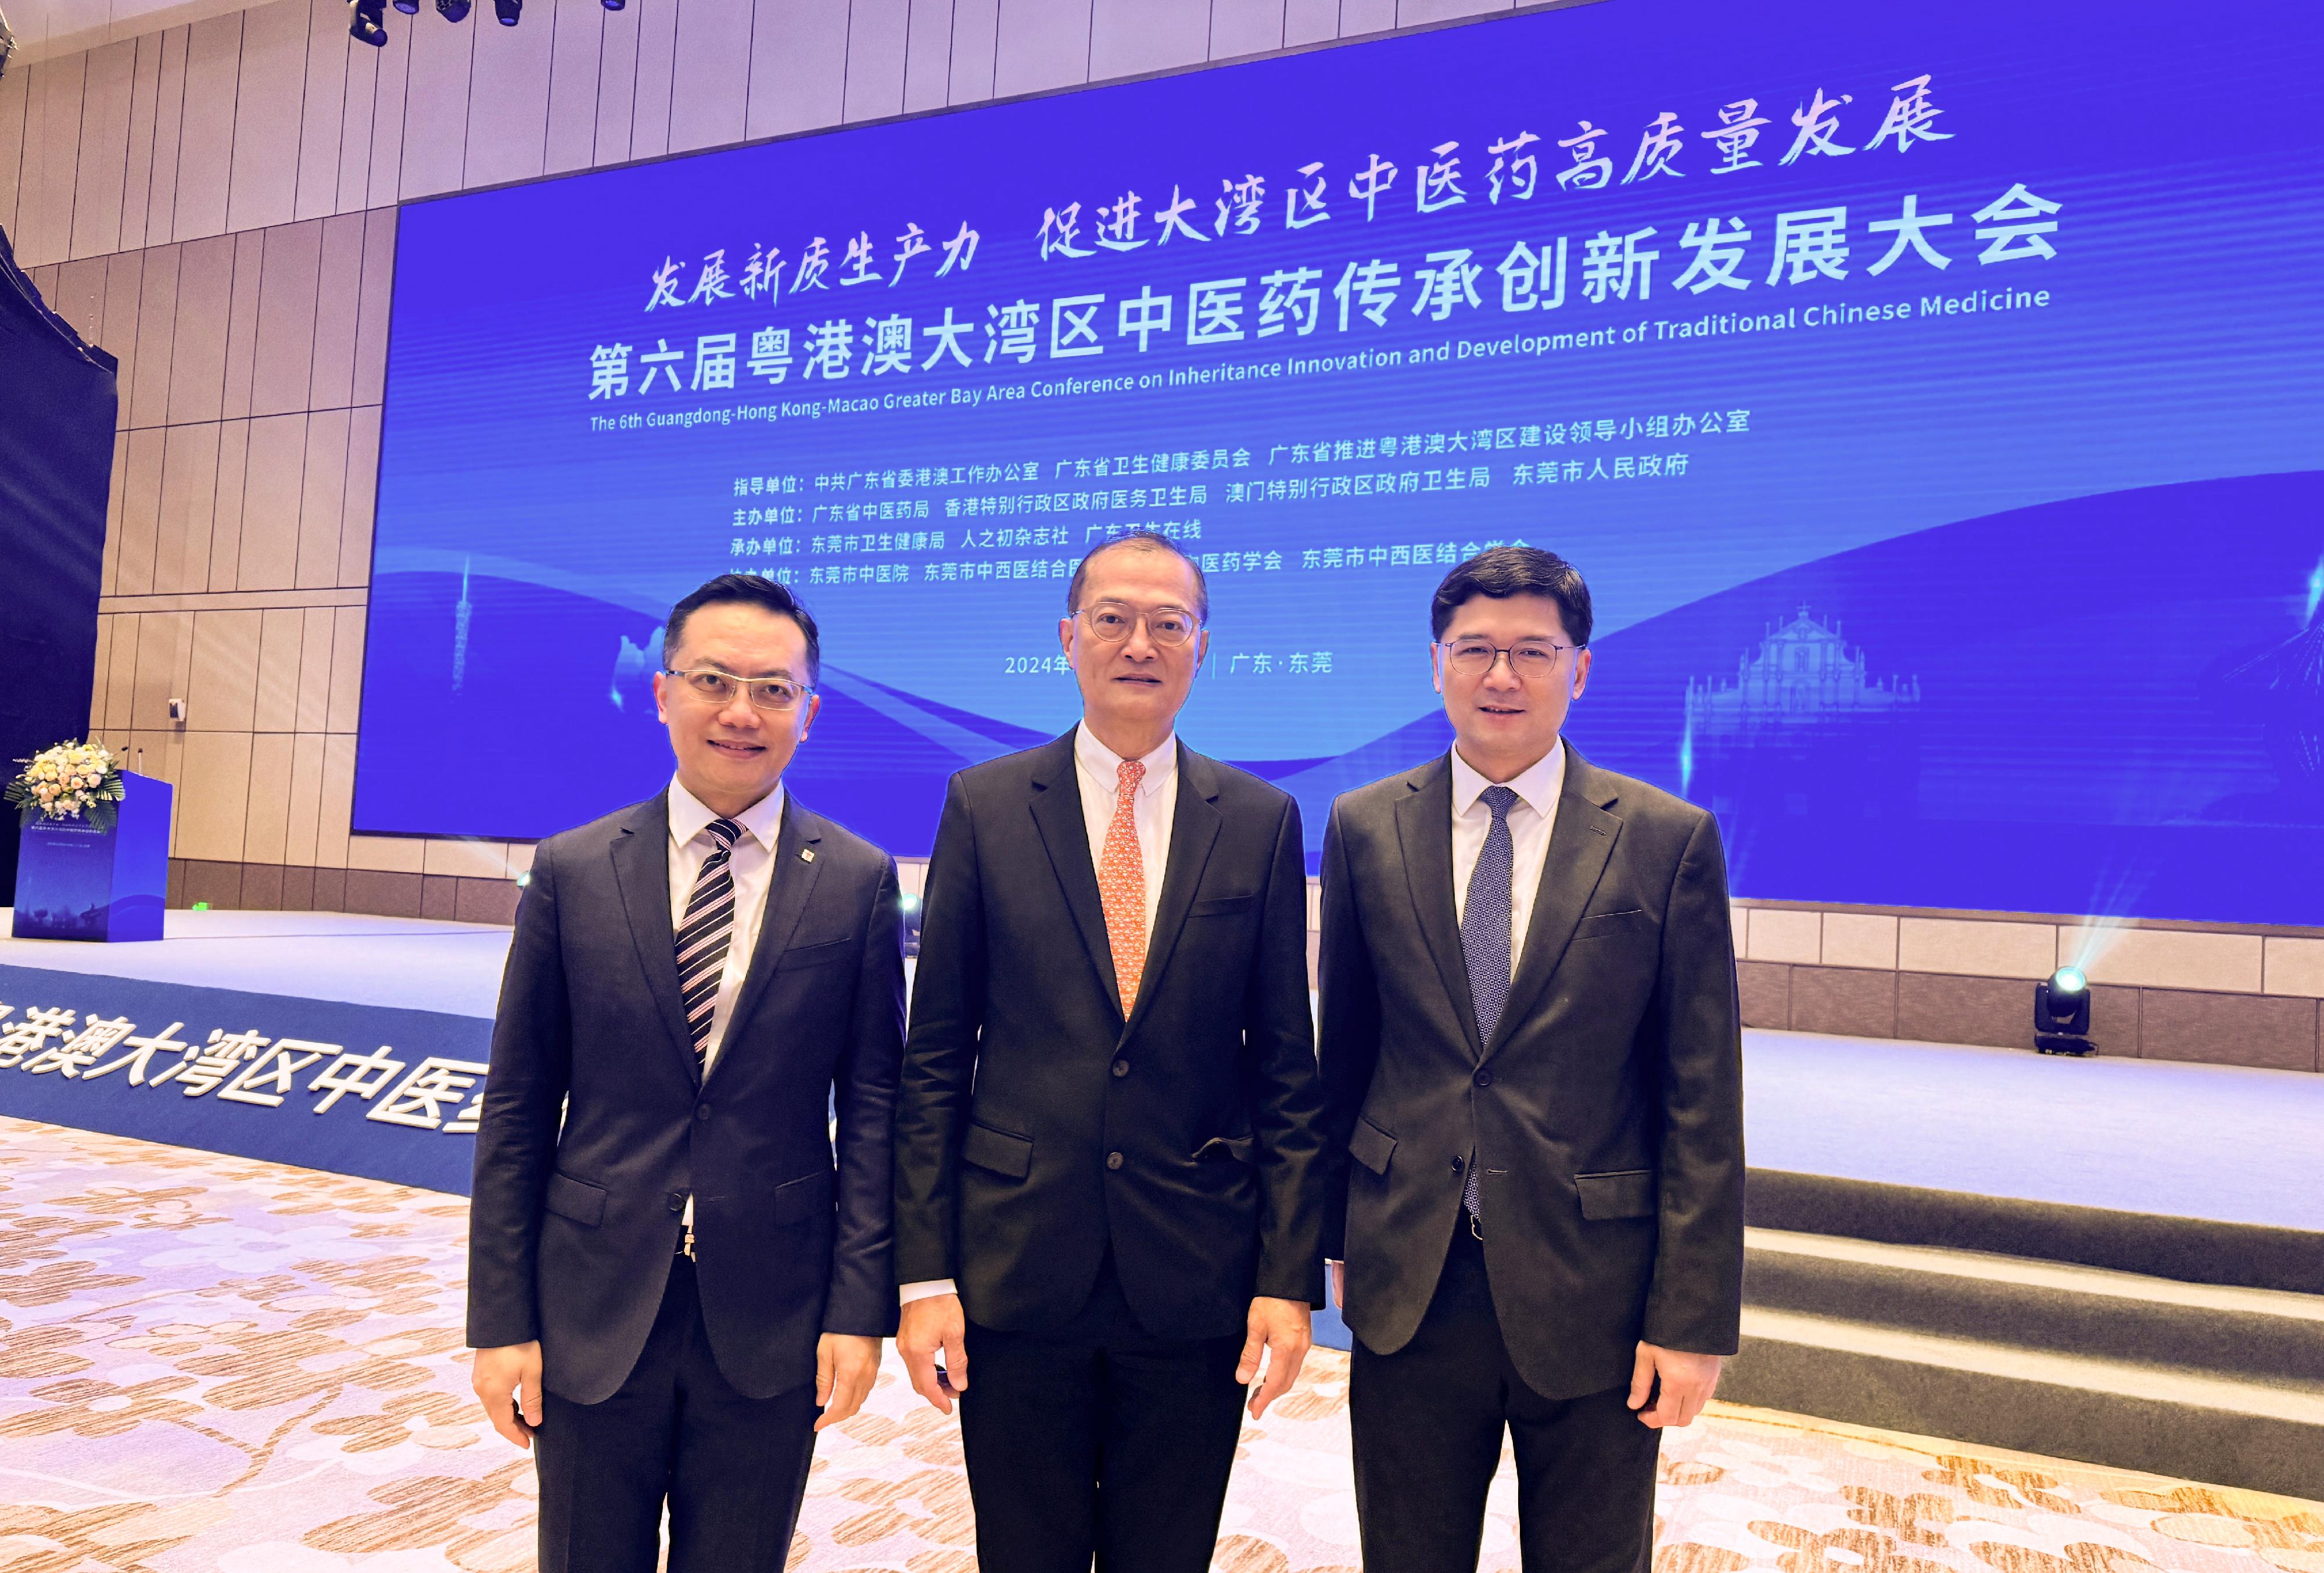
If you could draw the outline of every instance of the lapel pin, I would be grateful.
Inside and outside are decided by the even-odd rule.
[[[800,859],[804,862],[811,864],[815,859],[814,851],[810,848],[803,847],[800,851]]]

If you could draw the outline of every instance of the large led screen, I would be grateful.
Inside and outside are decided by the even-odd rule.
[[[1569,732],[1587,755],[1716,810],[1740,894],[1828,902],[2301,923],[2324,918],[2324,136],[2311,84],[2324,23],[2314,6],[1720,5],[1616,1],[414,204],[401,214],[355,805],[358,830],[537,838],[651,792],[669,770],[648,686],[671,601],[721,570],[764,571],[795,586],[823,625],[823,717],[789,779],[803,799],[903,856],[927,853],[949,772],[1061,732],[1077,708],[1055,634],[1073,564],[1091,544],[1135,528],[1169,534],[1209,575],[1212,642],[1181,735],[1298,794],[1313,850],[1333,794],[1442,751],[1450,736],[1428,680],[1428,598],[1452,563],[1495,541],[1548,545],[1581,566],[1598,605],[1595,673]]]

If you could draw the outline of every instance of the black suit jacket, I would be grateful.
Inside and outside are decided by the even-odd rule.
[[[897,1132],[897,1263],[901,1282],[955,1278],[971,1319],[999,1329],[1041,1330],[1062,1324],[1086,1302],[1110,1241],[1122,1289],[1141,1326],[1156,1337],[1194,1338],[1240,1332],[1255,1293],[1320,1304],[1323,1143],[1306,985],[1305,865],[1297,805],[1277,788],[1179,746],[1177,796],[1167,860],[1143,980],[1127,1021],[1120,1009],[1069,733],[1049,745],[962,771],[952,779],[929,869]]]
[[[1496,1312],[1513,1361],[1530,1387],[1555,1400],[1627,1383],[1638,1342],[1722,1356],[1737,1349],[1741,1291],[1744,1170],[1739,1018],[1723,853],[1709,813],[1642,782],[1592,767],[1570,745],[1547,858],[1510,994],[1491,1041],[1480,1043],[1454,911],[1451,763],[1443,757],[1339,797],[1327,830],[1323,882],[1320,1054],[1335,1152],[1343,1152],[1326,1249],[1346,1261],[1346,1320],[1371,1350],[1392,1355],[1413,1337],[1431,1300],[1462,1207],[1465,1160],[1480,1165],[1483,1239]]]
[[[636,1364],[660,1301],[692,1192],[702,1315],[720,1372],[745,1395],[766,1398],[813,1379],[821,1332],[885,1336],[897,1321],[890,1198],[890,1134],[904,1015],[898,876],[887,854],[786,798],[756,948],[717,1058],[699,1081],[675,967],[666,793],[540,844],[517,917],[499,1008],[477,1143],[472,1209],[467,1340],[478,1348],[540,1340],[547,1388],[584,1404],[611,1396]]]

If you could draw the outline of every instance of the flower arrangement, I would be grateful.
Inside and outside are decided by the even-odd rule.
[[[119,761],[107,749],[91,741],[67,741],[22,761],[24,770],[5,788],[5,801],[19,810],[21,823],[29,824],[37,817],[51,819],[83,817],[98,831],[111,828],[124,791]]]

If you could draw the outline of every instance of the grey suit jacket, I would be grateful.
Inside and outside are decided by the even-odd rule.
[[[1628,1383],[1638,1340],[1696,1353],[1732,1354],[1739,1334],[1744,1171],[1739,1021],[1725,870],[1717,824],[1707,811],[1637,781],[1594,768],[1572,745],[1541,884],[1508,999],[1491,1041],[1480,1041],[1454,916],[1450,763],[1443,757],[1339,797],[1327,830],[1323,876],[1319,1053],[1333,1150],[1344,1154],[1327,1219],[1327,1252],[1347,1262],[1347,1322],[1371,1350],[1391,1355],[1414,1337],[1434,1293],[1462,1208],[1467,1162],[1480,1166],[1484,1250],[1501,1332],[1526,1383],[1547,1398],[1574,1397]]]

